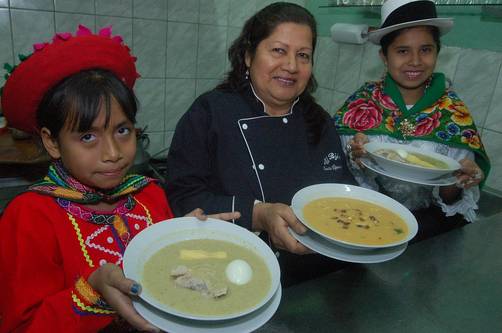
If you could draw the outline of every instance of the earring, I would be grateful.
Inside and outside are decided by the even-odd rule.
[[[423,90],[426,90],[430,87],[432,79],[432,75],[426,80],[425,85],[425,89]]]
[[[250,68],[246,69],[245,75],[245,79],[248,80],[249,78],[249,69]]]

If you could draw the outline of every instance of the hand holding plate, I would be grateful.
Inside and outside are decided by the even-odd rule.
[[[227,221],[231,221],[240,218],[241,216],[240,212],[236,211],[232,212],[224,212],[215,214],[211,214],[207,215],[204,212],[201,208],[197,208],[184,216],[191,217],[195,217],[200,220],[203,221],[207,220],[207,218],[212,218]]]
[[[253,229],[266,231],[269,235],[270,239],[275,246],[281,249],[284,249],[292,253],[299,254],[303,254],[312,253],[312,251],[300,243],[288,232],[288,226],[298,234],[304,234],[307,230],[306,228],[297,218],[290,207],[284,204],[276,203],[259,203],[254,206],[253,213]]]
[[[125,319],[131,325],[140,331],[155,332],[161,332],[158,328],[152,325],[137,313],[132,304],[130,295],[138,295],[141,288],[139,284],[132,280],[125,278],[124,274],[121,268],[112,264],[108,263],[100,267],[89,276],[88,281],[92,288],[98,292],[110,307],[116,311],[118,315]]]
[[[456,174],[457,180],[457,185],[462,188],[467,189],[479,185],[484,178],[484,173],[474,161],[466,158],[459,161],[461,168]]]
[[[364,168],[364,166],[359,159],[367,154],[367,153],[363,145],[369,142],[368,137],[363,133],[358,131],[354,136],[348,143],[346,149],[347,154],[349,158],[361,168]]]

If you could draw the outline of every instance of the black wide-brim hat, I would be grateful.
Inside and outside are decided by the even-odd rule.
[[[424,25],[437,27],[441,36],[450,31],[453,26],[453,18],[438,18],[434,2],[429,0],[387,0],[381,7],[381,24],[380,28],[369,33],[368,39],[375,44],[379,45],[382,37],[394,31],[405,28]]]

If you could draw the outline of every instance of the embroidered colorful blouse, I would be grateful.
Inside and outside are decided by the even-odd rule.
[[[121,265],[124,251],[129,241],[139,232],[151,224],[173,217],[163,190],[154,183],[150,183],[139,191],[124,196],[117,208],[107,213],[96,212],[88,209],[81,204],[63,198],[32,192],[23,193],[14,199],[7,207],[0,221],[0,283],[3,289],[0,301],[0,313],[3,318],[0,324],[0,332],[96,332],[110,324],[115,317],[113,312],[93,289],[87,283],[87,277],[101,265],[108,262]]]
[[[402,140],[422,140],[438,142],[456,148],[463,148],[474,152],[476,161],[487,177],[490,169],[490,163],[471,115],[463,101],[451,90],[446,87],[444,74],[435,73],[423,96],[411,109],[407,108],[394,80],[388,75],[384,81],[368,82],[347,99],[346,103],[335,113],[335,120],[339,133],[349,135],[361,131],[368,135],[385,135]]]

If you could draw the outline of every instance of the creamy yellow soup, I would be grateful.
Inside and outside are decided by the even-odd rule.
[[[364,201],[355,199],[331,197],[327,197],[312,201],[305,206],[303,210],[304,216],[310,227],[327,236],[342,241],[364,245],[382,245],[396,242],[405,238],[409,233],[407,225],[401,217],[393,212],[383,207]]]
[[[207,239],[197,239],[184,241],[166,246],[156,253],[145,263],[142,278],[142,285],[148,292],[160,302],[184,313],[202,316],[215,316],[230,315],[234,313],[239,313],[256,305],[267,295],[271,287],[271,274],[264,260],[252,250],[230,242]],[[199,290],[194,290],[177,285],[172,271],[181,266],[186,266],[196,278],[204,279],[213,288],[220,290],[226,287],[226,294],[219,296],[211,296]],[[252,277],[250,281],[242,286],[229,282],[225,270],[229,263],[236,259],[245,260],[252,268]]]
[[[405,163],[417,166],[433,169],[438,169],[445,170],[449,168],[449,165],[445,162],[421,153],[405,151],[402,157],[396,150],[390,149],[380,149],[374,152],[379,155],[388,159]]]

